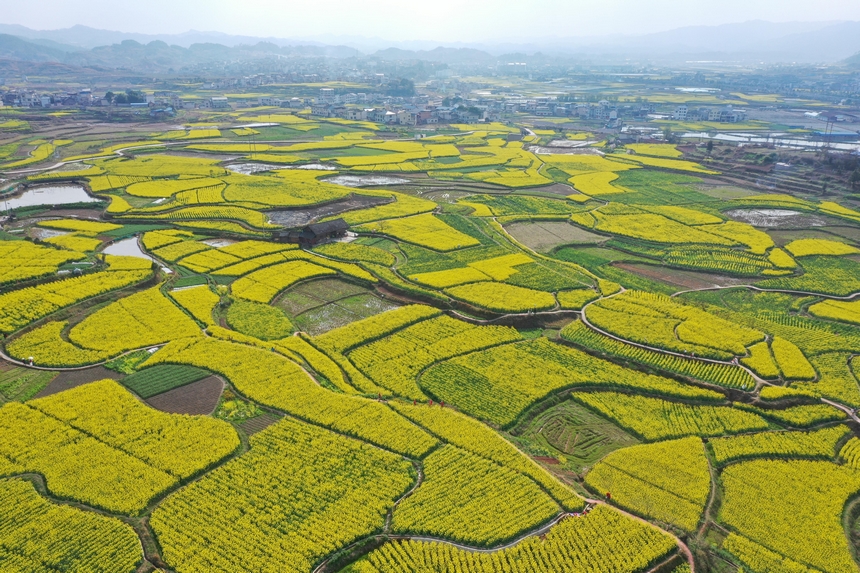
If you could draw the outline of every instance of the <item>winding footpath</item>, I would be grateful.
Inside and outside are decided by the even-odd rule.
[[[585,305],[580,312],[581,319],[585,325],[594,331],[602,335],[621,343],[633,346],[654,352],[676,357],[708,363],[729,366],[736,366],[747,372],[757,383],[756,389],[764,385],[770,385],[770,383],[757,375],[750,369],[742,364],[731,361],[724,361],[701,357],[693,357],[689,355],[639,343],[628,340],[615,335],[596,326],[588,320],[586,311],[588,307],[603,300],[617,296],[626,291],[623,287],[618,293],[597,299]]]
[[[680,291],[671,294],[670,297],[675,297],[682,294],[707,291],[733,289],[743,288],[759,292],[767,293],[771,292],[776,293],[782,293],[803,296],[812,296],[834,300],[851,301],[860,297],[860,292],[856,292],[846,296],[831,295],[815,292],[803,291],[784,289],[768,289],[746,284],[739,284],[737,285],[729,285],[721,286],[717,285],[709,287],[705,287]]]

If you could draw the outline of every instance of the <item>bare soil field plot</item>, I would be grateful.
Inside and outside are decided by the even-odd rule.
[[[540,187],[535,190],[539,191],[543,193],[548,193],[556,195],[566,196],[570,195],[579,194],[572,186],[561,183],[557,183],[544,187]]]
[[[860,236],[855,239],[848,237],[841,233],[837,233],[837,228],[831,227],[817,229],[806,229],[786,230],[787,231],[776,230],[767,232],[778,246],[783,246],[788,243],[800,239],[822,239],[832,241],[838,241],[856,244]],[[840,229],[854,230],[848,227],[841,227]]]
[[[514,223],[505,228],[515,239],[536,251],[546,253],[561,245],[574,244],[596,244],[607,241],[608,238],[579,228],[565,222],[530,222],[526,223]]]
[[[95,367],[78,370],[63,371],[51,382],[43,389],[37,393],[35,397],[42,397],[54,394],[92,382],[106,379],[121,380],[125,375],[113,371],[101,366],[95,366]]]
[[[826,230],[831,233],[852,241],[855,243],[860,243],[860,227],[838,226],[829,226]]]
[[[67,218],[71,217],[76,218],[98,220],[102,213],[102,210],[88,209],[52,209],[44,212],[40,212],[35,216],[39,218]]]
[[[261,431],[271,425],[280,420],[280,418],[274,414],[268,413],[264,413],[264,414],[243,422],[238,426],[250,436]]]
[[[168,391],[149,398],[146,402],[154,408],[167,413],[198,415],[210,415],[218,405],[219,399],[224,387],[223,381],[215,376],[209,376],[200,380]]]
[[[666,268],[654,265],[639,263],[616,263],[615,266],[625,270],[648,278],[657,280],[686,289],[697,289],[748,284],[757,279],[734,277],[722,275]]]
[[[723,200],[728,200],[737,199],[754,195],[760,194],[760,192],[736,186],[711,184],[707,183],[695,186],[696,189],[706,195]]]

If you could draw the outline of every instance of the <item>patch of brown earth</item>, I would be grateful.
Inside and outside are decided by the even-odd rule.
[[[215,376],[209,376],[196,382],[176,388],[149,398],[146,402],[154,408],[166,413],[197,415],[211,415],[217,407],[224,385],[223,381]]]
[[[35,396],[37,398],[51,395],[92,382],[106,379],[121,380],[125,375],[113,371],[101,366],[94,367],[81,370],[63,371],[49,384]]]

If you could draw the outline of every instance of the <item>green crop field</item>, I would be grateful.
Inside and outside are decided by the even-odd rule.
[[[138,371],[122,380],[123,385],[145,399],[202,379],[210,375],[209,371],[188,366],[158,365]]]

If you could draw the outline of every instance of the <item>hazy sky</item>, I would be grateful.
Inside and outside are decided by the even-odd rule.
[[[126,32],[155,33],[179,33],[192,29],[246,35],[302,38],[325,34],[372,37],[394,40],[432,40],[444,42],[530,39],[543,36],[565,37],[647,33],[691,25],[710,25],[759,19],[779,22],[800,21],[860,20],[860,0],[722,0],[718,2],[706,0],[438,0],[427,2],[403,0],[318,0],[300,2],[293,0],[153,0],[124,2],[115,0],[42,0],[31,2],[0,0],[0,22],[23,25],[37,29],[55,29],[79,24]]]

